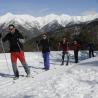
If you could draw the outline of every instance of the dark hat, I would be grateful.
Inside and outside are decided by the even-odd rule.
[[[46,35],[47,37],[47,33],[42,33],[42,35]]]
[[[11,24],[7,27],[11,27],[11,26],[15,28],[16,27],[12,24]]]

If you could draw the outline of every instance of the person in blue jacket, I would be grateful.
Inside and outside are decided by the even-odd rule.
[[[43,69],[47,70],[45,71],[49,70],[50,66],[49,58],[50,50],[50,45],[51,47],[50,42],[48,38],[46,33],[44,33],[43,35],[42,33],[42,38],[39,43],[39,44],[41,47],[44,61],[44,68]]]

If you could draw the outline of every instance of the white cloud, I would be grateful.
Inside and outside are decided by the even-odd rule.
[[[88,10],[81,13],[81,15],[93,15],[98,13],[95,9],[90,9],[92,10]]]

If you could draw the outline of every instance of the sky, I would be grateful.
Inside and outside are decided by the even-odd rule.
[[[9,12],[15,14],[29,14],[35,16],[44,16],[50,14],[65,14],[77,16],[78,15],[82,15],[93,14],[98,13],[98,0],[0,0],[0,16],[5,14]]]

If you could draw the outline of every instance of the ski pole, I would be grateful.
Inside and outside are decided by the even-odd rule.
[[[7,66],[9,73],[10,75],[10,70],[9,65],[7,59],[5,52],[4,46],[2,41],[2,37],[1,39],[1,47],[2,47],[5,58]]]
[[[70,64],[71,66],[71,63],[70,58],[71,56],[68,50],[68,56],[69,60],[68,61]]]
[[[19,48],[20,52],[21,50],[21,48],[18,42],[17,43],[17,44]]]

